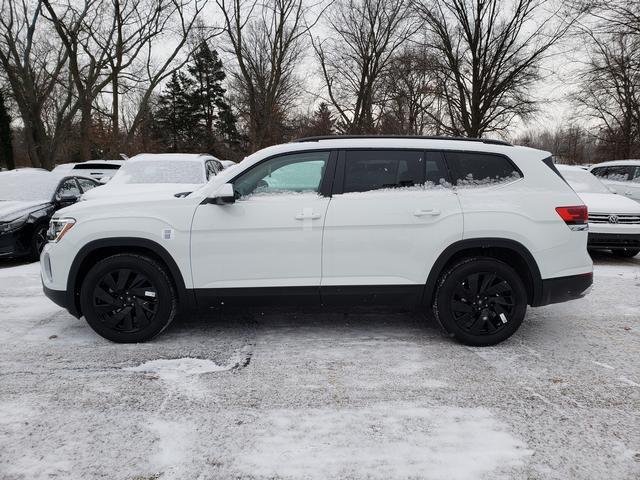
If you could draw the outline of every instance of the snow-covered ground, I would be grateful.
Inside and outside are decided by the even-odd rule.
[[[511,340],[492,348],[467,348],[447,340],[417,315],[360,311],[345,313],[275,311],[193,318],[175,323],[151,344],[117,345],[104,340],[42,296],[37,264],[0,264],[0,480],[13,479],[313,479],[355,478],[378,479],[640,479],[640,258],[619,261],[603,254],[596,259],[595,286],[589,297],[566,304],[531,309],[520,331]]]

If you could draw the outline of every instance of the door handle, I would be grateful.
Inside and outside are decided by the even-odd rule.
[[[626,191],[625,190],[624,195],[628,196],[632,196],[634,194],[630,191]]]
[[[439,209],[420,209],[413,211],[413,215],[417,217],[428,216],[437,216],[441,213]]]
[[[321,214],[315,213],[305,213],[301,214],[297,214],[294,219],[301,220],[305,220],[309,219],[313,220],[321,218]]]

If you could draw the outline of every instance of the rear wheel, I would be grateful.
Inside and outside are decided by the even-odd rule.
[[[640,249],[632,249],[627,248],[623,249],[616,249],[612,250],[613,255],[616,256],[626,258],[630,258],[635,257],[639,252],[640,254]]]
[[[82,311],[89,325],[99,334],[109,340],[120,343],[130,343],[141,342],[151,339],[167,327],[175,315],[177,307],[176,295],[171,281],[162,265],[153,259],[142,255],[132,254],[118,254],[100,261],[89,271],[82,284],[80,298]]]
[[[454,265],[445,272],[440,279],[434,304],[434,313],[441,326],[450,334],[462,343],[473,346],[485,346],[497,344],[510,337],[519,327],[524,319],[527,303],[527,294],[521,278],[511,267],[499,260],[478,257],[465,259]]]

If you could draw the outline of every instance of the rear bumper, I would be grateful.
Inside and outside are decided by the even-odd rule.
[[[593,272],[583,274],[563,277],[544,279],[542,281],[542,291],[540,297],[534,306],[540,306],[568,301],[581,298],[589,292],[593,282]]]
[[[591,248],[615,249],[630,248],[640,248],[640,234],[622,234],[604,233],[590,232],[588,236],[588,247]]]

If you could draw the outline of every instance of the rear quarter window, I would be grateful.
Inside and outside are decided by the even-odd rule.
[[[506,157],[499,155],[483,153],[461,152],[445,152],[446,159],[452,174],[454,184],[458,186],[488,186],[516,180],[522,177],[520,170]]]

